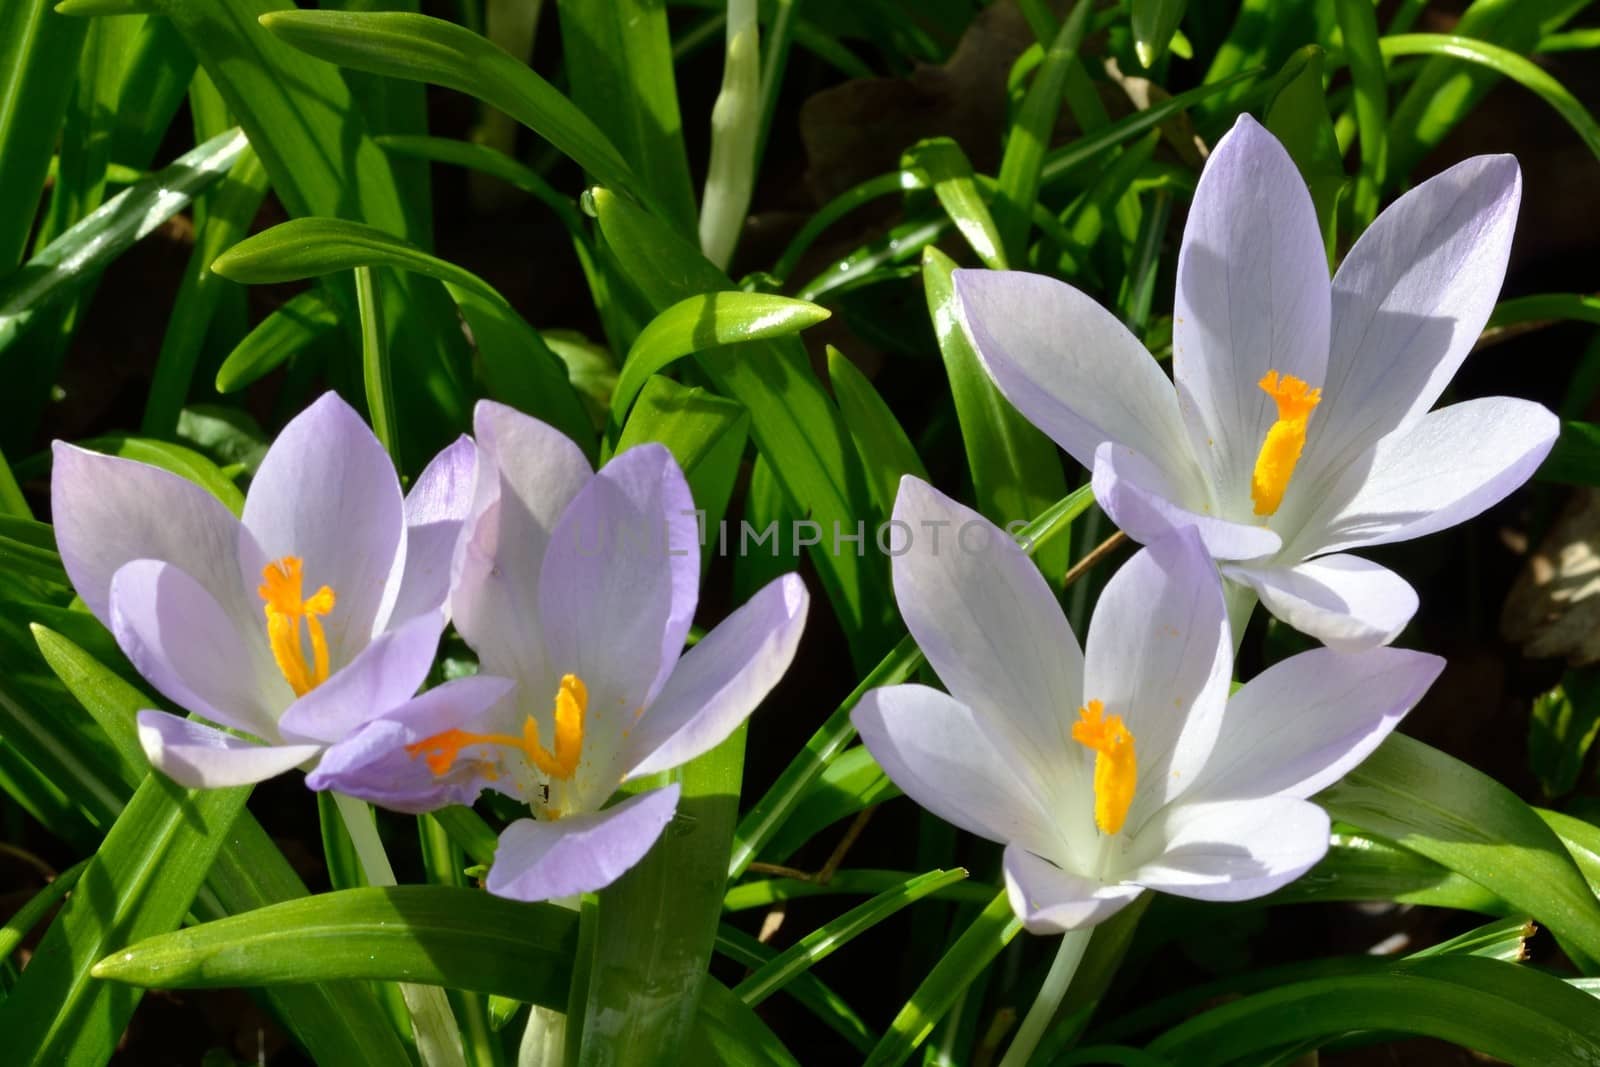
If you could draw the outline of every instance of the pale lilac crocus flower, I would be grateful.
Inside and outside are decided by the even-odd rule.
[[[1330,819],[1307,798],[1335,782],[1370,753],[1432,684],[1444,662],[1433,655],[1382,647],[1352,653],[1320,648],[1280,661],[1229,697],[1232,646],[1218,573],[1195,529],[1184,527],[1142,549],[1111,578],[1096,606],[1083,651],[1042,575],[1010,538],[978,515],[910,476],[901,484],[894,516],[914,531],[946,531],[941,540],[918,535],[892,565],[896,601],[911,632],[949,694],[916,683],[876,689],[866,695],[852,717],[868,749],[890,778],[921,806],[962,829],[1005,845],[1003,871],[1013,908],[1030,931],[1047,934],[1101,923],[1148,889],[1204,900],[1242,900],[1264,895],[1299,877],[1327,852]]]
[[[1178,257],[1172,381],[1121,322],[1086,295],[1051,278],[1019,272],[957,271],[955,283],[969,337],[1000,389],[1021,412],[1091,471],[1096,500],[1129,537],[1147,544],[1177,526],[1194,526],[1226,577],[1255,592],[1271,614],[1333,647],[1360,648],[1393,640],[1417,609],[1417,595],[1401,577],[1346,550],[1410,539],[1463,522],[1504,498],[1531,475],[1554,444],[1559,421],[1538,403],[1503,397],[1470,400],[1430,411],[1469,352],[1493,308],[1505,270],[1520,198],[1520,168],[1506,155],[1471,157],[1403,195],[1360,237],[1331,281],[1309,190],[1280,143],[1247,115],[1216,146],[1199,181]]]
[[[688,484],[668,450],[654,443],[627,450],[594,473],[577,447],[555,429],[504,406],[482,401],[474,419],[481,466],[471,515],[461,542],[451,600],[455,625],[488,672],[516,680],[516,692],[485,715],[461,707],[409,708],[381,718],[329,751],[307,782],[409,813],[472,800],[485,788],[528,802],[536,817],[515,821],[503,831],[485,886],[495,894],[525,900],[562,899],[608,885],[647,854],[676,811],[679,788],[671,783],[604,806],[623,783],[672,769],[718,745],[745,720],[787,670],[803,629],[809,594],[793,573],[772,581],[688,651],[682,651],[698,601],[699,526]]]
[[[61,558],[76,591],[144,677],[172,703],[255,741],[155,709],[138,713],[138,737],[153,766],[189,788],[254,783],[307,763],[369,718],[409,701],[428,675],[442,630],[452,554],[471,500],[476,449],[463,437],[434,459],[405,498],[386,451],[355,411],[331,392],[289,422],[267,453],[249,488],[241,520],[208,492],[166,470],[55,443],[51,505]],[[510,683],[484,677],[441,687],[416,698],[420,707],[484,708],[501,697]]]

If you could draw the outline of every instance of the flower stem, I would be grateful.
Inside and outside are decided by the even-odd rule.
[[[425,1067],[465,1067],[460,1034],[444,990],[439,987],[401,983],[399,987],[411,1017],[417,1048]],[[396,886],[396,878],[378,835],[376,823],[369,807],[361,800],[335,792],[333,798],[346,827],[368,884],[375,887]]]
[[[1072,981],[1093,932],[1092,926],[1066,932],[1062,939],[1056,957],[1034,1002],[1001,1062],[1000,1067],[1024,1067],[1045,1034]]]

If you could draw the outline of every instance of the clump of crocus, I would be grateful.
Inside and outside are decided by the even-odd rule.
[[[474,417],[481,465],[472,510],[462,537],[452,596],[453,621],[488,673],[514,679],[517,690],[486,714],[460,706],[404,709],[381,718],[329,751],[307,782],[411,813],[471,800],[488,788],[529,803],[534,817],[515,821],[503,833],[485,885],[493,893],[528,900],[563,898],[606,886],[645,855],[677,810],[678,786],[649,789],[606,808],[622,783],[667,771],[716,746],[741,724],[789,667],[804,624],[809,596],[795,574],[774,580],[686,652],[682,651],[698,601],[699,525],[685,477],[668,451],[657,444],[629,449],[594,473],[576,446],[553,428],[501,405],[483,402]]]
[[[1358,240],[1330,283],[1322,240],[1308,189],[1282,146],[1247,115],[1219,142],[1204,168],[1188,218],[1178,264],[1171,381],[1124,325],[1089,297],[1060,281],[1021,272],[957,271],[956,287],[969,337],[1000,389],[1020,411],[1092,472],[1096,500],[1128,535],[1146,544],[1179,526],[1193,526],[1228,579],[1254,590],[1269,612],[1329,645],[1350,648],[1389,642],[1415,614],[1417,595],[1401,577],[1346,550],[1418,537],[1462,522],[1497,502],[1528,478],[1549,451],[1559,430],[1556,416],[1536,403],[1508,398],[1475,399],[1430,411],[1477,340],[1503,280],[1520,198],[1520,171],[1512,156],[1476,156],[1415,187],[1390,206]]]
[[[1320,648],[1279,662],[1229,696],[1233,652],[1220,579],[1198,533],[1184,527],[1142,549],[1111,578],[1095,608],[1083,650],[1041,574],[1012,540],[985,520],[912,477],[901,482],[894,516],[912,530],[962,530],[961,539],[916,538],[892,563],[896,599],[907,625],[949,694],[915,683],[872,690],[852,715],[866,746],[892,780],[917,803],[957,826],[1004,845],[1004,874],[1014,910],[1032,932],[1056,932],[1100,923],[1148,889],[1206,900],[1240,900],[1264,895],[1299,877],[1327,852],[1329,817],[1307,798],[1338,780],[1372,751],[1430,686],[1444,663],[1436,656],[1389,648],[1350,652]]]
[[[244,737],[155,709],[139,712],[138,734],[152,765],[188,787],[218,787],[259,781],[306,763],[368,719],[409,701],[426,678],[442,631],[451,557],[471,499],[476,450],[465,437],[438,455],[405,498],[388,455],[355,411],[329,393],[289,423],[265,456],[246,497],[242,519],[197,485],[157,467],[55,444],[51,504],[61,558],[75,589],[143,676],[171,702]],[[422,707],[483,708],[504,694],[507,682],[483,678],[441,687],[419,698]]]

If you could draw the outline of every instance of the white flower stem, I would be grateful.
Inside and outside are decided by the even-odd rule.
[[[400,983],[399,988],[412,1020],[415,1041],[424,1067],[465,1067],[461,1036],[444,991],[441,987]],[[382,845],[371,810],[364,801],[334,791],[333,798],[345,825],[368,884],[375,887],[396,886],[395,875]]]
[[[517,1067],[562,1067],[566,1061],[567,1014],[559,1010],[535,1004],[530,1006],[530,1012],[518,1050]],[[581,896],[573,896],[549,901],[549,903],[577,911],[581,910]]]
[[[1059,945],[1056,957],[1035,1000],[1001,1062],[1000,1067],[1025,1067],[1046,1032],[1070,985],[1092,935],[1094,926],[1067,931]]]

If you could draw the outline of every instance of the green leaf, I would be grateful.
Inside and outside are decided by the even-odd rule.
[[[1408,737],[1394,734],[1339,785],[1321,794],[1319,801],[1335,818],[1376,833],[1476,881],[1551,930],[1573,957],[1600,961],[1600,905],[1561,842],[1533,810],[1503,786],[1469,766]]]
[[[5,964],[17,947],[31,931],[77,883],[88,861],[83,860],[57,875],[0,926],[0,965]]]
[[[1382,38],[1379,43],[1383,55],[1387,60],[1402,56],[1423,55],[1459,59],[1507,77],[1538,95],[1569,124],[1595,157],[1600,159],[1600,126],[1593,116],[1569,90],[1545,70],[1512,50],[1466,36],[1439,34],[1406,34]],[[1396,169],[1402,173],[1410,160],[1407,148],[1416,141],[1401,142],[1394,150]],[[1405,130],[1406,104],[1402,103],[1391,128],[1395,130]]]
[[[926,1038],[963,990],[982,972],[1021,929],[1021,923],[1012,910],[1007,892],[1001,890],[928,974],[896,1016],[885,1035],[866,1060],[866,1067],[893,1067],[904,1062]]]
[[[848,1041],[860,1052],[867,1053],[877,1041],[877,1036],[841,996],[813,975],[802,972],[784,987],[784,992],[811,1011],[818,1019]],[[717,952],[738,964],[753,969],[763,966],[778,954],[756,938],[728,924],[718,927]]]
[[[245,136],[235,130],[197,147],[151,177],[123,191],[62,234],[18,271],[0,283],[0,353],[5,351],[41,310],[67,295],[189,203],[194,195],[222,177],[248,145]]]
[[[914,872],[876,869],[848,868],[835,871],[827,882],[806,878],[779,877],[747,881],[728,889],[724,896],[724,909],[731,912],[771,907],[786,901],[823,896],[847,896],[870,895],[892,890],[915,876]],[[933,898],[967,904],[985,905],[994,896],[995,886],[973,882],[957,882],[938,889],[929,895]]]
[[[443,283],[473,330],[492,390],[497,398],[547,421],[591,452],[593,437],[586,415],[566,375],[565,368],[539,336],[494,288],[471,272],[422,251],[402,239],[364,225],[331,218],[304,218],[288,221],[234,245],[211,265],[214,272],[233,281],[249,284],[264,284],[326,275],[360,267],[384,266],[424,274]]]
[[[1131,25],[1137,58],[1144,68],[1151,69],[1164,55],[1183,18],[1187,0],[1131,0]]]
[[[902,169],[919,171],[959,231],[985,266],[1000,270],[1007,269],[1008,265],[1001,235],[979,190],[970,161],[956,141],[946,136],[919,141],[902,156]]]
[[[151,701],[126,681],[67,638],[44,626],[35,624],[31,629],[41,655],[66,688],[95,719],[119,757],[125,783],[135,787],[144,776],[146,758],[138,739],[135,715],[137,710],[150,705]]]
[[[655,0],[563,0],[557,6],[561,29],[561,40],[574,103],[602,129],[613,135],[619,153],[643,183],[647,183],[666,220],[687,237],[696,232],[696,205],[679,109],[666,5]],[[590,171],[602,182],[607,180],[596,171]]]
[[[261,17],[261,24],[280,40],[316,58],[357,70],[438,85],[462,91],[496,107],[539,134],[605,184],[630,191],[648,203],[656,203],[649,189],[642,187],[619,152],[589,117],[536,73],[485,38],[446,21],[404,12],[363,13],[296,10],[271,12]]]
[[[832,312],[810,303],[781,296],[735,291],[704,292],[684,299],[662,311],[641,330],[624,360],[611,404],[611,425],[619,430],[633,401],[647,379],[683,357],[742,342],[789,336],[828,318]]]
[[[1562,683],[1534,700],[1529,726],[1529,761],[1546,797],[1561,797],[1576,786],[1587,753],[1600,729],[1600,694],[1593,669],[1568,671]]]
[[[847,750],[832,760],[810,787],[763,851],[761,858],[768,863],[782,863],[821,830],[855,814],[867,807],[900,795],[900,791],[884,773],[863,745]]]
[[[398,429],[394,398],[394,380],[383,325],[379,290],[376,278],[371,267],[357,266],[354,271],[362,350],[362,377],[365,396],[374,434],[394,459],[398,460]]]
[[[900,885],[889,889],[812,931],[749,976],[732,990],[747,1004],[755,1007],[811,967],[853,939],[920,899],[965,879],[968,872],[959,868],[951,871],[936,870],[912,877]]]
[[[0,517],[0,570],[64,587],[68,584],[50,526],[25,518],[5,517]]]
[[[837,522],[842,530],[854,530],[857,517],[871,512],[870,494],[838,413],[812,371],[803,348],[795,338],[752,342],[698,354],[697,361],[719,392],[741,403],[751,417],[751,435],[787,497],[823,529],[825,543]],[[690,296],[733,288],[727,277],[662,222],[604,189],[596,189],[592,198],[605,239],[651,307],[663,310]],[[819,546],[810,555],[857,657],[869,660],[887,646],[891,598],[881,561],[860,558],[851,553],[832,553]]]
[[[323,289],[315,288],[298,294],[263,320],[228,353],[217,373],[215,385],[218,392],[225,394],[238,391],[259,379],[336,328],[339,322],[338,308]]]
[[[207,200],[207,209],[176,296],[156,364],[140,431],[150,437],[170,437],[176,432],[180,415],[189,395],[195,368],[225,285],[209,268],[214,259],[248,232],[268,188],[267,173],[256,155],[247,148],[230,170],[226,178]]]
[[[74,79],[61,74],[76,67],[85,36],[87,24],[55,15],[50,0],[19,0],[0,6],[0,79],[7,87],[0,95],[0,189],[7,190],[6,201],[0,205],[0,277],[11,271],[19,264],[35,220],[35,215],[67,104],[73,93]]]
[[[1066,483],[1055,445],[1011,406],[985,372],[961,325],[953,281],[954,262],[937,249],[929,248],[923,254],[923,282],[930,314],[954,400],[978,511],[999,524],[1038,514],[1066,494]],[[1063,537],[1060,542],[1043,548],[1035,555],[1040,568],[1053,579],[1066,572],[1071,542]]]
[[[1471,111],[1498,80],[1497,72],[1487,67],[1461,64],[1442,54],[1427,61],[1401,99],[1390,121],[1390,181],[1395,184],[1407,177],[1429,152]],[[1543,33],[1550,31],[1588,5],[1587,0],[1473,0],[1454,27],[1458,37],[1491,42],[1514,53],[1532,49]]]
[[[8,1050],[23,1062],[100,1063],[109,1059],[138,1001],[139,992],[89,980],[92,964],[121,946],[173,929],[181,922],[248,795],[249,788],[187,791],[160,775],[150,775],[136,792],[85,869],[78,887],[40,943],[20,981],[0,1009],[0,1031],[7,1035]]]
[[[871,383],[852,362],[831,345],[827,347],[829,376],[842,416],[869,480],[880,515],[889,516],[892,512],[901,476],[912,475],[924,481],[931,481],[906,432]]]
[[[505,996],[546,1007],[564,1008],[577,936],[577,913],[553,904],[525,904],[467,889],[437,885],[343,890],[277,904],[240,915],[150,938],[103,959],[94,967],[94,976],[105,981],[166,988],[217,988],[357,980],[406,981]],[[763,1062],[750,1046],[773,1053],[771,1034],[723,987],[708,979],[689,1049],[732,1048],[734,1059],[694,1062]]]
[[[1493,1057],[1547,1067],[1593,1063],[1600,1054],[1600,1016],[1591,997],[1556,978],[1525,967],[1479,957],[1447,955],[1393,963],[1384,974],[1337,977],[1300,982],[1233,1001],[1187,1021],[1155,1040],[1148,1050],[1187,1067],[1208,1067],[1238,1061],[1284,1045],[1310,1041],[1316,1046],[1349,1031],[1383,1030],[1436,1037]]]
[[[1077,59],[1077,52],[1084,34],[1091,5],[1085,0],[1078,1],[1050,44],[1010,130],[999,172],[993,213],[1009,259],[1019,262],[1023,259],[1031,210],[1040,186],[1046,154],[1059,111],[1068,69]]]
[[[1337,247],[1337,205],[1346,181],[1338,142],[1327,108],[1323,88],[1323,49],[1309,44],[1295,53],[1280,75],[1281,87],[1266,108],[1265,125],[1284,146],[1309,187],[1330,263]]]
[[[1505,914],[1513,910],[1500,897],[1469,878],[1419,854],[1371,836],[1336,827],[1327,855],[1305,875],[1263,900],[1262,904],[1344,901],[1385,901],[1475,911],[1487,914]]]
[[[1385,64],[1381,50],[1376,9],[1362,0],[1335,0],[1335,9],[1349,59],[1353,84],[1355,117],[1361,148],[1360,167],[1352,203],[1353,228],[1356,233],[1364,232],[1376,216],[1382,189],[1387,177],[1389,144],[1388,121],[1388,88]]]

